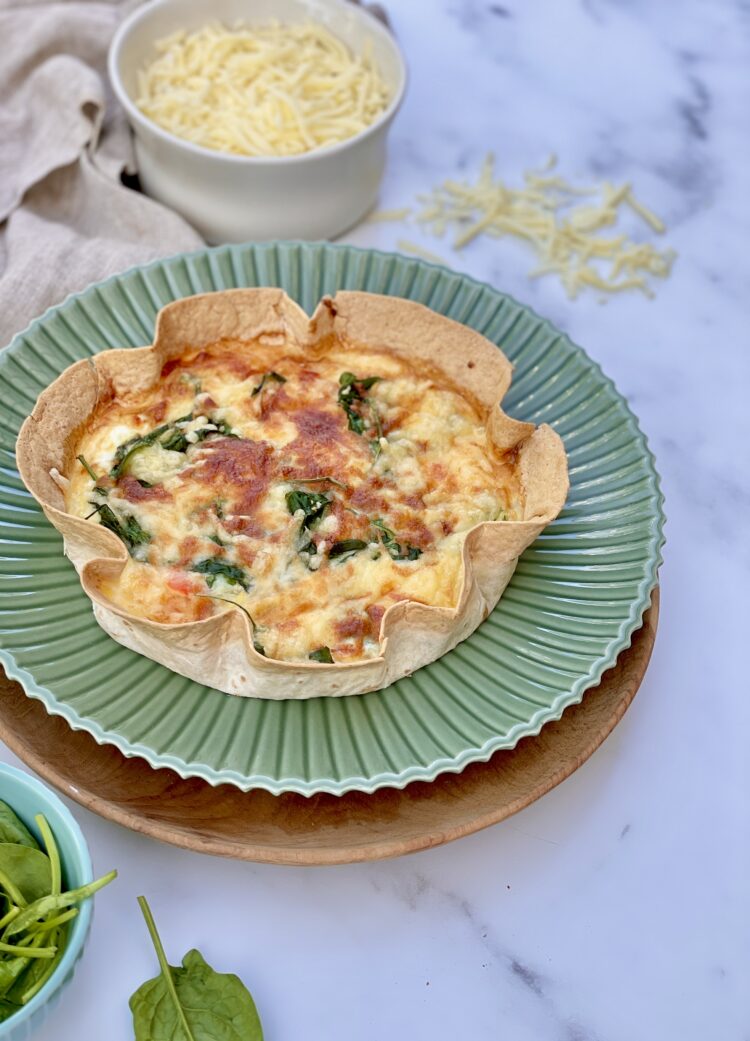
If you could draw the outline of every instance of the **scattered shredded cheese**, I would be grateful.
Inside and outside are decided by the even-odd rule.
[[[437,254],[427,250],[415,243],[404,239],[399,239],[396,245],[398,250],[415,255],[431,263],[435,263],[444,266],[450,266],[446,260]]]
[[[418,197],[423,207],[416,219],[427,229],[439,237],[449,228],[458,231],[453,246],[458,251],[480,235],[501,236],[512,235],[528,242],[538,255],[539,263],[530,278],[556,272],[571,299],[587,286],[609,293],[636,288],[653,297],[648,276],[668,277],[675,255],[670,249],[660,252],[649,243],[637,243],[623,234],[607,237],[597,234],[604,228],[614,225],[618,221],[620,207],[626,204],[658,234],[666,230],[662,221],[635,198],[628,182],[616,187],[606,182],[599,188],[579,188],[552,172],[557,160],[552,156],[544,170],[524,173],[525,188],[511,188],[494,175],[494,158],[490,153],[485,160],[476,184],[447,180],[428,195]],[[573,203],[580,196],[600,197],[590,203]]]
[[[411,215],[412,211],[409,207],[399,209],[372,211],[367,218],[367,223],[374,223],[395,221],[406,220]]]
[[[283,25],[276,22],[250,28],[237,25],[231,30],[215,23],[191,33],[181,31],[157,42],[158,57],[138,75],[138,106],[145,115],[173,134],[210,149],[249,156],[288,156],[323,148],[356,135],[373,122],[389,103],[389,92],[374,63],[369,43],[361,55],[354,55],[344,43],[320,25],[312,23]]]

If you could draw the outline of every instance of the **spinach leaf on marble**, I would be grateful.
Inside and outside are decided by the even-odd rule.
[[[236,975],[217,973],[196,949],[192,949],[183,957],[181,966],[174,967],[169,965],[147,901],[141,895],[138,899],[159,961],[160,974],[141,985],[131,997],[129,1003],[133,1017],[135,1041],[263,1041],[263,1032],[255,1004],[248,990]]]

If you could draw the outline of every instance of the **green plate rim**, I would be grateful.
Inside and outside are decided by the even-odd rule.
[[[30,671],[17,665],[13,653],[0,646],[0,661],[8,677],[19,682],[28,696],[41,701],[49,714],[63,717],[72,729],[88,732],[99,745],[112,745],[127,758],[143,758],[154,768],[170,768],[183,778],[198,777],[215,787],[226,782],[246,791],[258,788],[275,795],[291,792],[309,797],[319,793],[342,795],[353,790],[370,794],[383,787],[402,789],[414,781],[430,782],[443,773],[459,773],[472,762],[487,762],[496,751],[512,749],[524,737],[537,736],[545,724],[559,720],[567,707],[580,703],[586,691],[598,684],[605,671],[614,665],[620,653],[629,647],[649,605],[663,557],[665,513],[663,492],[653,453],[632,409],[598,362],[593,359],[561,329],[510,294],[453,268],[399,253],[323,241],[281,240],[215,246],[180,252],[129,267],[71,293],[30,322],[0,353],[0,372],[13,352],[21,349],[22,341],[53,315],[89,291],[101,290],[138,271],[145,273],[172,262],[247,249],[309,248],[320,247],[340,253],[406,261],[420,268],[452,275],[481,290],[489,290],[531,316],[541,328],[559,338],[600,377],[604,386],[621,402],[632,435],[641,444],[655,511],[647,526],[652,537],[645,572],[627,616],[620,626],[617,637],[610,640],[607,651],[566,691],[560,693],[550,706],[541,709],[526,722],[519,722],[504,735],[494,735],[480,746],[465,748],[458,756],[437,758],[428,766],[411,766],[397,773],[383,772],[373,777],[352,775],[341,780],[290,778],[281,780],[262,774],[248,776],[229,768],[216,769],[201,763],[189,763],[177,756],[156,752],[139,742],[132,742],[115,731],[105,730],[99,723],[83,717],[36,680]]]

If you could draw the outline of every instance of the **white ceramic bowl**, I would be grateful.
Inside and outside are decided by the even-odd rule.
[[[139,8],[122,23],[111,44],[108,67],[113,88],[132,125],[141,184],[148,194],[180,213],[211,243],[293,238],[316,239],[333,237],[355,223],[375,204],[385,164],[387,132],[403,98],[406,82],[406,65],[393,37],[375,17],[347,0],[156,0]],[[311,20],[323,24],[357,53],[370,39],[373,56],[392,95],[390,104],[372,125],[352,138],[328,148],[291,157],[247,157],[218,152],[181,139],[159,127],[136,107],[136,73],[156,55],[153,42],[178,30],[194,30],[214,20],[230,26],[240,20],[248,24],[268,22],[273,19],[287,23]]]

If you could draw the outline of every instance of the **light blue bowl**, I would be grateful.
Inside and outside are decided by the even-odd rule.
[[[42,845],[40,836],[34,820],[36,814],[43,813],[51,828],[60,851],[63,882],[66,888],[74,888],[93,880],[92,866],[88,848],[78,824],[59,798],[41,782],[25,772],[0,763],[0,799],[10,806]],[[29,1003],[0,1025],[0,1041],[26,1041],[40,1026],[57,1004],[64,989],[71,979],[82,952],[90,927],[94,903],[88,898],[79,908],[79,913],[69,929],[67,943],[63,958],[48,981]]]

